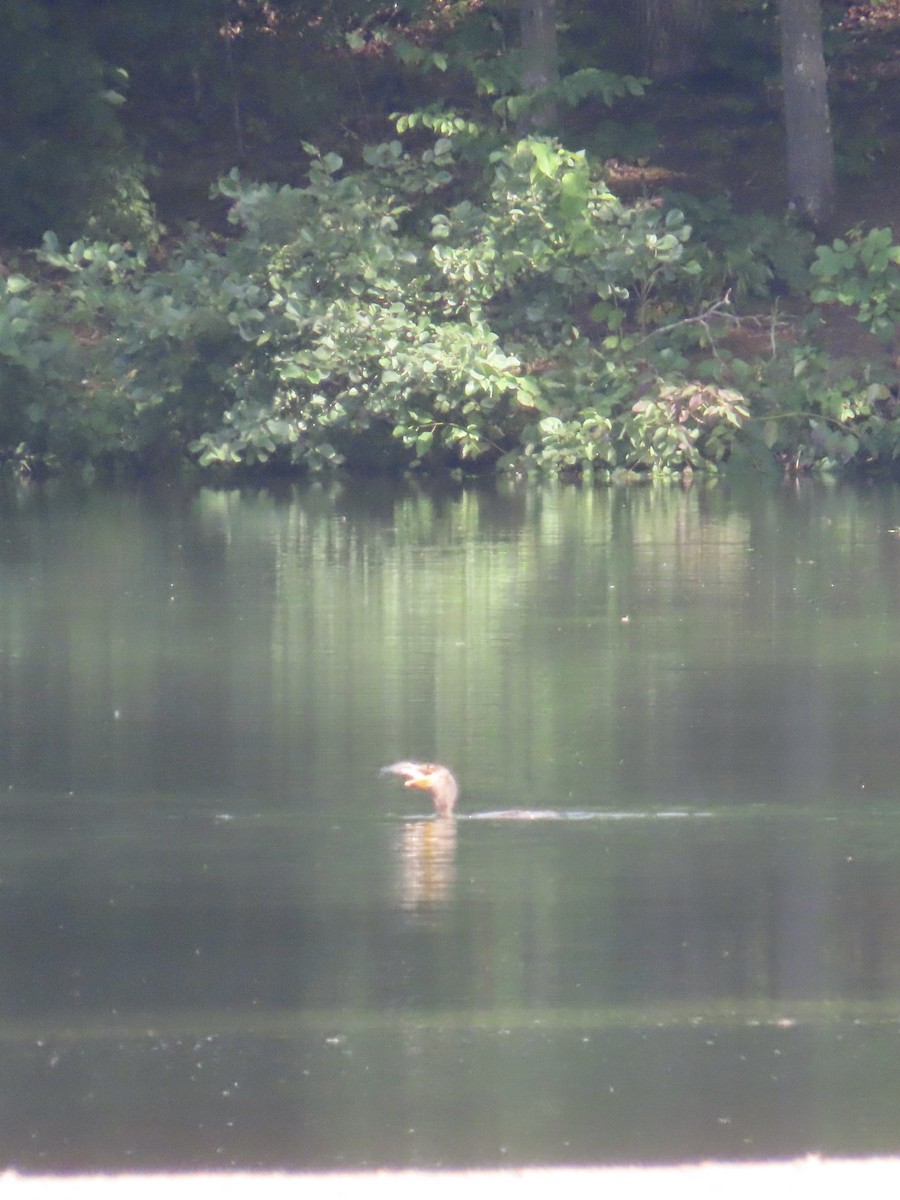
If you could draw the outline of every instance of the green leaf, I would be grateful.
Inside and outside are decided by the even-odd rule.
[[[562,214],[566,219],[571,220],[583,216],[586,212],[589,200],[589,179],[586,169],[565,171],[560,181],[561,196],[560,207]]]
[[[556,177],[559,160],[556,150],[550,143],[532,138],[527,144],[534,158],[537,169],[542,175],[551,178]]]

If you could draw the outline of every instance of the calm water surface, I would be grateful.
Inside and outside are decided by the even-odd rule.
[[[900,490],[753,485],[677,491],[488,488],[439,493],[381,484],[251,491],[168,489],[125,492],[22,486],[0,496],[0,1164],[29,1169],[552,1164],[900,1151]],[[401,756],[448,761],[464,784],[457,822],[427,820],[427,798],[377,774]],[[515,822],[470,818],[510,806],[567,811],[579,820]]]

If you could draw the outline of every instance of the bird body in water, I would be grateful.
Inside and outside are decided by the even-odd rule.
[[[383,767],[381,773],[397,775],[405,778],[405,787],[430,791],[436,814],[441,817],[451,817],[459,794],[458,784],[453,774],[447,767],[438,764],[402,761]]]
[[[416,762],[404,760],[382,767],[381,773],[404,777],[406,788],[415,788],[430,792],[436,815],[442,818],[452,818],[459,793],[459,786],[452,772],[440,764]],[[643,819],[648,817],[711,816],[706,811],[694,814],[684,811],[652,813],[640,812],[617,813],[603,810],[514,809],[467,813],[458,819],[470,821],[573,821],[621,819],[628,816]],[[448,824],[442,827],[446,835],[453,828]]]
[[[452,772],[446,767],[439,764],[408,761],[404,760],[381,768],[381,774],[392,774],[406,778],[405,787],[430,791],[436,815],[445,818],[454,816],[454,808],[459,795],[459,786]],[[557,810],[522,809],[518,808],[466,814],[466,820],[515,821],[538,821],[572,819],[578,819],[586,814],[561,812]]]

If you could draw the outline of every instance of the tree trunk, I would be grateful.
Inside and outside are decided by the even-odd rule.
[[[789,200],[817,229],[824,226],[832,212],[834,200],[834,162],[822,34],[821,0],[779,0]]]
[[[688,78],[696,69],[698,52],[709,24],[711,0],[636,0],[640,35],[643,51],[643,69],[655,80],[674,80]]]
[[[524,92],[537,92],[549,87],[558,81],[558,50],[556,20],[556,0],[520,0],[520,14],[523,67],[522,74],[522,87]],[[549,100],[537,110],[531,113],[524,124],[523,133],[544,130],[552,127],[556,119],[556,104]]]

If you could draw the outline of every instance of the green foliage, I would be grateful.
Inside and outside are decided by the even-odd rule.
[[[120,400],[101,386],[93,368],[109,352],[90,326],[80,322],[87,312],[75,290],[63,299],[58,291],[39,287],[19,274],[0,281],[0,386],[4,399],[0,429],[0,460],[36,462],[51,466],[62,461],[80,462],[110,450],[110,435],[117,453],[122,444],[113,431],[122,425],[115,414]]]
[[[524,440],[524,453],[521,458],[511,457],[509,465],[517,468],[527,464],[543,471],[561,475],[592,474],[598,468],[609,469],[616,461],[617,455],[614,438],[614,426],[611,417],[593,408],[586,408],[566,420],[558,416],[548,416],[541,419],[536,426],[527,431]]]
[[[775,218],[760,212],[736,213],[728,196],[723,195],[705,199],[678,192],[667,193],[667,199],[684,210],[697,234],[692,247],[692,259],[699,265],[698,280],[703,293],[728,291],[738,300],[757,300],[770,298],[773,292],[805,293],[810,287],[810,266],[814,251],[814,236],[789,216]]]
[[[721,287],[755,293],[791,272],[779,260],[800,264],[806,242],[789,226],[750,223],[752,244],[769,263],[754,275],[755,253],[734,248],[724,267],[693,243],[691,223],[682,209],[616,199],[592,159],[547,138],[527,138],[480,158],[456,156],[456,136],[444,136],[414,153],[397,140],[363,149],[359,168],[307,144],[308,180],[300,187],[252,183],[233,170],[216,188],[228,207],[229,237],[190,236],[163,257],[113,243],[44,239],[35,279],[16,272],[0,282],[0,380],[6,401],[0,423],[0,454],[12,463],[169,463],[189,457],[210,468],[281,466],[320,470],[343,465],[615,475],[624,471],[667,475],[715,469],[746,447],[761,446],[794,470],[890,460],[898,454],[891,378],[831,379],[818,358],[801,345],[780,349],[773,325],[771,355],[745,362],[719,341],[712,314],[722,314]],[[896,251],[880,231],[818,251],[819,288],[853,297],[876,329],[895,311]],[[713,210],[726,251],[730,212]],[[468,129],[452,127],[463,147],[472,147]]]
[[[106,66],[84,35],[78,13],[61,11],[40,0],[0,0],[0,19],[5,35],[0,41],[0,221],[6,237],[24,244],[36,242],[48,227],[70,236],[89,228],[95,236],[134,237],[151,235],[156,230],[139,160],[127,144],[119,117],[127,81],[124,71]]]
[[[382,28],[383,39],[407,69],[414,68],[419,84],[428,76],[431,87],[407,88],[406,99],[425,94],[424,102],[392,114],[398,133],[420,126],[457,139],[462,132],[484,152],[509,139],[512,132],[531,128],[531,117],[543,128],[547,112],[569,113],[579,108],[613,107],[619,102],[643,98],[650,81],[645,78],[591,65],[566,70],[547,87],[524,89],[522,50],[515,45],[519,32],[506,29],[501,15],[461,3],[432,9],[435,26],[428,37],[411,41],[408,35]],[[655,140],[647,125],[620,125],[608,121],[602,135],[609,154],[622,156]],[[563,52],[564,62],[572,57]],[[436,83],[435,76],[445,77]]]
[[[454,207],[449,216],[439,213],[433,218],[434,258],[442,273],[444,295],[452,304],[495,304],[497,326],[517,337],[541,336],[533,348],[545,355],[550,339],[563,336],[571,329],[573,313],[588,307],[594,320],[617,328],[630,311],[642,326],[659,288],[676,277],[690,230],[679,210],[664,214],[649,205],[623,206],[594,172],[585,154],[563,151],[551,140],[525,139],[511,150],[499,150],[491,156],[490,192],[483,206],[464,201]]]
[[[625,424],[625,434],[632,446],[631,465],[652,467],[664,470],[707,467],[727,460],[734,447],[736,436],[750,416],[744,397],[736,391],[709,384],[690,383],[681,385],[661,385],[635,403]]]
[[[829,246],[818,247],[811,271],[819,282],[811,294],[816,303],[838,303],[856,310],[857,320],[879,338],[888,341],[895,337],[900,318],[900,247],[893,245],[891,229],[871,229],[865,236],[858,230],[851,232],[846,239],[837,239]]]
[[[146,181],[151,172],[139,162],[123,158],[109,164],[104,171],[98,172],[96,196],[83,216],[84,232],[89,238],[146,247],[154,246],[164,234],[165,230],[150,196]]]
[[[749,415],[741,431],[745,446],[771,455],[789,472],[832,471],[889,466],[900,459],[900,377],[887,356],[842,365],[808,343],[793,336],[782,342],[775,317],[768,332],[756,330],[757,343],[768,343],[765,353],[745,362],[724,347],[717,347],[711,326],[703,324],[706,347],[714,351],[706,361],[695,363],[700,376],[740,390]],[[817,281],[811,296],[818,303],[841,303],[856,310],[858,321],[888,344],[896,335],[900,313],[900,250],[893,246],[889,230],[873,230],[864,235],[857,231],[817,250],[808,274]],[[787,223],[785,243],[776,238],[758,243],[764,257],[770,257],[774,284],[780,278],[786,285],[794,275],[801,294],[808,236]],[[719,282],[749,296],[761,291],[768,278],[768,266],[760,276],[740,266],[745,261],[726,240],[724,261],[729,272]],[[778,260],[791,264],[793,270],[773,272]],[[749,228],[765,235],[767,224],[749,222]],[[779,256],[765,254],[766,245],[779,248]],[[703,230],[703,212],[692,213]],[[696,250],[702,257],[707,253],[705,240]],[[705,266],[703,279],[715,281]]]
[[[890,466],[900,457],[900,428],[898,424],[897,377],[887,364],[864,363],[854,372],[806,342],[780,344],[774,327],[770,357],[754,364],[733,359],[728,365],[749,405],[750,419],[743,428],[746,449],[754,456],[769,455],[789,473],[822,473]]]
[[[549,103],[574,108],[587,99],[598,99],[609,108],[619,99],[643,96],[649,81],[643,78],[592,68],[584,68],[564,76],[557,82],[545,88],[537,89],[524,93],[511,93],[500,97],[492,103],[494,113],[505,120],[520,123],[528,116],[543,111]]]
[[[397,141],[368,148],[361,170],[347,171],[340,156],[309,147],[309,183],[299,188],[247,183],[235,171],[219,185],[235,233],[224,242],[196,237],[151,269],[145,258],[118,245],[76,242],[64,251],[48,236],[40,256],[48,281],[7,280],[1,308],[0,362],[15,386],[7,441],[45,458],[133,458],[161,462],[188,449],[204,466],[303,465],[312,469],[359,461],[374,444],[387,462],[392,439],[407,461],[437,465],[612,470],[635,457],[631,401],[639,336],[663,311],[671,316],[690,230],[681,212],[621,204],[586,157],[541,138],[493,152],[466,199],[458,199],[459,168],[449,138],[441,139],[414,156]],[[708,435],[686,452],[679,444],[645,461],[672,467],[722,456]]]
[[[309,186],[305,190],[243,185],[235,174],[222,186],[234,201],[231,218],[244,229],[243,251],[268,256],[264,327],[255,337],[268,362],[266,396],[258,395],[263,373],[253,370],[254,395],[229,406],[218,429],[203,434],[193,445],[203,464],[255,463],[276,458],[317,468],[354,458],[354,442],[386,425],[413,460],[447,465],[492,462],[562,470],[616,466],[613,429],[630,382],[628,363],[615,361],[626,346],[621,327],[630,317],[643,325],[660,290],[676,276],[689,230],[680,213],[621,206],[582,154],[571,154],[548,140],[528,139],[491,155],[483,187],[477,197],[442,206],[456,173],[449,139],[439,139],[433,148],[413,158],[396,141],[367,151],[368,172],[343,173],[339,157],[313,155]],[[586,314],[612,332],[602,351],[580,336],[577,318]]]

